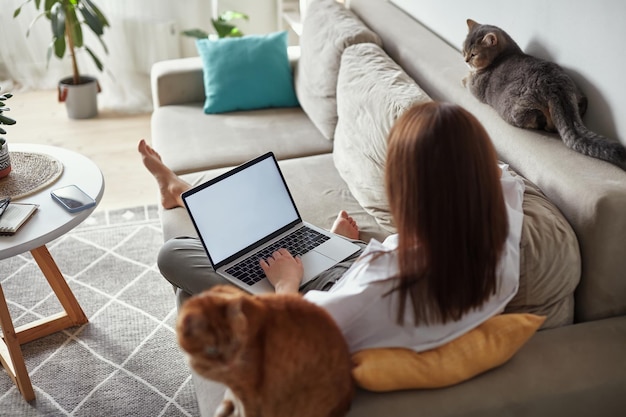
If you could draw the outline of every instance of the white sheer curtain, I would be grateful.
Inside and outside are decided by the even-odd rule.
[[[84,51],[79,57],[79,68],[82,74],[96,76],[103,90],[98,100],[100,108],[126,112],[151,111],[152,106],[149,81],[149,72],[153,63],[165,59],[196,55],[194,40],[179,35],[181,30],[196,27],[209,29],[212,10],[212,0],[95,0],[112,25],[106,30],[103,38],[109,50],[107,55],[97,40],[86,28],[85,42],[104,63],[105,71],[101,74]],[[29,24],[37,14],[33,3],[25,5],[19,17],[13,19],[13,11],[25,0],[1,0],[0,11],[0,85],[6,90],[56,89],[59,80],[71,74],[69,55],[62,61],[53,56],[46,68],[46,53],[51,40],[49,21],[42,18],[31,27],[30,36],[26,37]]]

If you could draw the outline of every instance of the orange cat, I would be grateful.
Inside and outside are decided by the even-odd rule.
[[[177,329],[179,344],[188,353],[191,367],[201,376],[225,384],[230,390],[215,415],[220,417],[245,415],[245,417],[343,417],[349,409],[355,387],[351,375],[351,361],[346,342],[334,321],[324,310],[296,295],[281,295],[273,294],[253,296],[230,286],[218,286],[188,300],[182,307],[178,318]]]

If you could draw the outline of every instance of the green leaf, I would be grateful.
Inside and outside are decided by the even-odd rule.
[[[78,8],[85,20],[85,22],[88,26],[95,34],[99,36],[103,35],[104,31],[104,27],[102,22],[94,11],[89,7],[85,4],[81,3],[78,6]]]
[[[53,40],[53,42],[48,48],[46,55],[46,68],[50,67],[49,66],[49,64],[54,48],[55,43]]]
[[[65,37],[61,36],[62,37],[54,38],[53,44],[54,54],[59,58],[63,58],[66,50],[66,46]]]
[[[225,11],[221,16],[220,14],[219,18],[225,21],[228,21],[236,19],[240,19],[249,20],[249,16],[243,13],[234,11]]]
[[[98,69],[98,70],[102,71],[103,69],[103,65],[101,62],[89,47],[85,47],[85,49],[91,57],[93,60]]]
[[[249,19],[248,15],[240,12],[232,11],[226,11],[220,15],[217,19],[212,19],[212,23],[215,30],[220,38],[229,37],[240,37],[244,35],[242,31],[235,26],[229,23],[231,20],[240,19],[248,20]]]
[[[43,14],[40,14],[33,19],[29,25],[28,30],[27,28],[26,36],[28,37],[32,28],[37,21],[41,18],[46,16],[45,13],[41,13]]]
[[[0,128],[0,134],[7,134],[6,130],[5,130],[2,128]],[[2,139],[1,137],[0,139]]]
[[[208,38],[209,34],[207,32],[197,28],[195,29],[186,30],[182,32],[181,31],[182,35],[195,38],[201,39]]]
[[[61,3],[57,3],[52,6],[50,13],[50,18],[51,26],[53,37],[60,38],[65,36],[66,15]]]
[[[52,7],[56,4],[60,4],[59,1],[60,0],[45,0],[44,7],[44,11],[48,13],[51,11]],[[40,3],[36,0],[36,4],[38,3]]]
[[[12,119],[1,114],[0,115],[0,124],[9,125],[13,125],[17,122],[16,121]]]
[[[233,28],[229,34],[228,36],[231,37],[240,37],[244,36],[243,32],[238,28],[237,27],[233,27]]]
[[[104,15],[96,5],[90,0],[83,0],[82,2],[88,7],[90,8],[101,23],[103,27],[110,27],[110,25],[108,21]]]
[[[220,21],[219,19],[217,20],[213,19],[212,21],[219,38],[221,38],[228,37],[232,31],[235,27],[236,26]]]
[[[97,38],[99,39],[101,46],[102,44],[103,49],[107,55],[109,52],[109,51],[107,46],[102,38],[102,37]]]

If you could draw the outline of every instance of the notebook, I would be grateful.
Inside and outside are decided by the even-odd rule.
[[[32,215],[38,208],[38,205],[25,203],[10,203],[0,218],[0,235],[14,235],[18,230]]]
[[[347,239],[305,222],[301,218],[273,153],[269,152],[183,193],[182,199],[213,267],[215,271],[239,287],[254,294],[274,292],[274,288],[264,275],[259,265],[259,259],[264,258],[280,247],[287,247],[293,255],[300,255],[304,269],[302,285],[359,250],[359,246]],[[304,249],[292,249],[291,244],[309,246]],[[250,267],[241,265],[247,259]]]

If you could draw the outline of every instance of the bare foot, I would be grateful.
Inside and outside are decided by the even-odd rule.
[[[339,213],[331,229],[331,233],[332,232],[350,239],[359,239],[359,229],[357,224],[355,220],[344,210],[339,212]]]
[[[181,197],[182,193],[191,188],[189,184],[182,180],[170,169],[163,163],[159,154],[147,144],[145,140],[141,139],[138,145],[138,150],[142,157],[143,163],[148,170],[155,178],[158,184],[161,197],[161,203],[165,209],[169,209],[185,205],[184,204]]]

